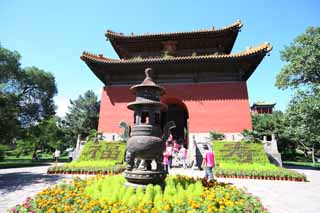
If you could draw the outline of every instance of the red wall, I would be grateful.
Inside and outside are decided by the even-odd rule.
[[[227,83],[223,83],[211,83],[164,85],[167,93],[163,98],[164,99],[173,97],[181,99],[188,109],[189,117],[189,131],[195,133],[206,133],[213,129],[220,132],[231,133],[241,132],[245,129],[252,129],[246,82],[239,82]],[[99,125],[98,129],[100,132],[117,133],[123,132],[118,127],[119,122],[123,120],[132,123],[133,119],[133,112],[126,107],[127,103],[134,100],[134,96],[129,89],[129,86],[114,86],[109,87],[104,87],[102,93]]]

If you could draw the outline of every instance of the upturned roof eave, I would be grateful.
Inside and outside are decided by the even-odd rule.
[[[209,61],[214,60],[218,61],[222,60],[235,60],[256,55],[264,55],[272,50],[272,46],[268,43],[263,43],[250,49],[237,53],[226,54],[220,55],[195,56],[187,56],[167,58],[156,58],[134,59],[112,59],[104,57],[101,55],[97,55],[86,52],[82,53],[81,60],[95,63],[110,64],[147,64],[170,63],[178,63],[204,61]]]
[[[137,40],[162,39],[183,38],[186,36],[190,37],[197,36],[205,35],[218,34],[234,30],[239,31],[243,25],[241,21],[237,20],[236,22],[225,27],[217,29],[211,28],[213,29],[208,29],[195,31],[181,32],[177,32],[163,33],[165,32],[157,33],[145,34],[133,35],[135,34],[130,35],[126,35],[123,33],[118,33],[108,29],[105,35],[109,40]]]

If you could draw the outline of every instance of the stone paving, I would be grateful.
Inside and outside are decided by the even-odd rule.
[[[273,213],[311,213],[320,212],[320,170],[301,170],[297,169],[296,171],[306,174],[310,182],[273,181],[267,180],[234,179],[224,178],[218,178],[219,181],[232,183],[239,187],[244,187],[249,192],[259,197],[267,208]],[[20,168],[8,169],[0,169],[0,213],[5,212],[9,208],[24,201],[27,196],[33,196],[38,192],[49,186],[62,182],[63,178],[69,180],[73,178],[73,175],[50,175],[46,174],[48,166],[41,166],[37,167]],[[203,171],[178,169],[174,169],[170,172],[173,174],[182,174],[197,177],[202,177],[204,173]]]
[[[320,170],[309,170],[293,169],[296,171],[302,173],[306,175],[309,182],[280,181],[263,180],[245,179],[218,178],[218,181],[222,182],[231,183],[238,187],[245,188],[247,192],[251,193],[256,196],[260,198],[264,206],[269,209],[273,213],[315,213],[320,212]],[[204,177],[204,171],[195,170],[173,169],[171,173],[174,174],[182,174],[195,177]]]
[[[51,175],[45,174],[49,166],[38,166],[36,167],[13,168],[9,169],[0,169],[0,213],[6,212],[7,209],[12,207],[17,204],[21,204],[28,196],[32,197],[38,192],[47,187],[55,184],[61,182],[65,178],[70,180],[72,176],[67,177],[63,175]]]

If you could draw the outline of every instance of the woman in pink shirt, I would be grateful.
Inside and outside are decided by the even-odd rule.
[[[169,142],[168,145],[167,149],[166,147],[166,152],[168,155],[168,161],[169,167],[171,170],[172,166],[172,160],[174,152],[173,147],[173,146],[172,142]]]
[[[168,156],[169,156],[167,152],[165,151],[163,154],[163,165],[165,173],[168,174],[168,169],[169,161]]]
[[[214,153],[211,151],[209,149],[207,145],[204,146],[205,153],[204,151],[203,164],[205,167],[205,178],[208,178],[208,181],[210,181],[214,179],[213,175],[213,171],[212,170],[214,166],[215,168],[215,160]]]
[[[183,168],[186,169],[186,162],[187,154],[187,150],[185,146],[184,146],[180,149],[181,161],[182,159]]]

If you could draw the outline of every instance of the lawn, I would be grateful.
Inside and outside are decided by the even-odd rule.
[[[312,162],[305,162],[289,161],[283,161],[283,163],[286,167],[286,165],[293,166],[299,166],[308,168],[312,168],[320,170],[320,162],[316,162],[314,165]]]
[[[40,159],[36,160],[32,160],[32,156],[30,155],[22,156],[18,157],[14,156],[6,156],[4,160],[5,161],[0,162],[0,169],[13,168],[26,167],[39,166],[43,165],[47,165],[50,163],[54,162],[52,155],[46,154],[47,155],[42,155],[42,157]],[[68,161],[68,157],[65,156],[60,158],[59,162],[66,162]]]

